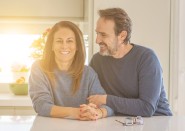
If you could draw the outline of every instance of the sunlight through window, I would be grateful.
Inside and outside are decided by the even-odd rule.
[[[30,46],[33,41],[39,37],[39,35],[21,34],[0,34],[0,82],[3,83],[7,83],[12,82],[14,81],[12,77],[12,66],[18,65],[22,65],[28,67],[30,67],[33,61],[34,60],[30,57],[31,51],[31,50]]]
[[[32,49],[30,47],[33,41],[39,38],[41,36],[37,34],[0,34],[0,83],[8,83],[15,82],[17,78],[21,76],[23,73],[24,72],[25,73],[26,68],[30,68],[34,60],[31,56]],[[88,35],[84,35],[85,46],[86,50],[86,59],[85,63],[87,66],[88,62],[88,49],[89,51],[88,42]],[[28,76],[26,76],[27,78],[28,80]],[[28,72],[27,75],[29,75]],[[16,75],[16,79],[15,77]]]

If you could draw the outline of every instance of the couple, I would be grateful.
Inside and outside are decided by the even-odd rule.
[[[131,33],[131,21],[125,10],[118,8],[109,8],[104,10],[99,10],[99,18],[96,27],[96,34],[97,32],[96,42],[100,47],[99,53],[95,54],[92,59],[89,66],[84,66],[85,58],[85,53],[83,35],[79,28],[71,22],[67,21],[62,21],[55,24],[50,31],[44,50],[43,59],[35,62],[32,66],[29,81],[29,92],[35,111],[42,116],[68,118],[82,120],[95,120],[114,115],[144,116],[149,117],[153,115],[172,115],[165,92],[162,79],[162,72],[158,58],[152,50],[135,44],[130,43]]]

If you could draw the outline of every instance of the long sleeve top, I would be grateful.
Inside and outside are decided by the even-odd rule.
[[[70,75],[69,75],[65,72],[58,69],[55,69],[54,73],[56,77],[56,80],[55,87],[51,87],[51,85],[48,78],[45,73],[41,70],[39,63],[39,60],[32,65],[30,76],[29,79],[29,94],[31,98],[33,105],[34,108],[37,113],[42,116],[50,116],[51,109],[53,105],[61,106],[66,107],[78,107],[82,104],[86,104],[88,103],[87,99],[90,95],[101,94],[105,94],[105,92],[100,83],[96,73],[95,72],[91,67],[87,66],[85,66],[82,77],[79,89],[74,95],[72,94],[71,87],[72,79]],[[109,107],[104,105],[103,107],[107,109],[108,116],[110,116],[114,114],[113,110]]]
[[[97,72],[100,82],[108,95],[107,98],[106,104],[114,110],[116,114],[137,116],[138,115],[142,116],[163,115],[172,115],[170,110],[163,83],[162,71],[161,66],[157,57],[155,53],[151,49],[141,46],[133,44],[133,48],[124,57],[116,59],[110,56],[102,56],[98,53],[94,55],[90,63],[91,67]]]

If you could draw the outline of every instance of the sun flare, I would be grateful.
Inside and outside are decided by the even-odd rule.
[[[30,56],[31,52],[30,46],[31,44],[34,40],[35,39],[39,37],[39,35],[31,34],[0,34],[0,64],[1,72],[0,81],[9,81],[10,79],[9,73],[10,75],[11,73],[11,66],[14,64],[20,64],[25,65],[29,67],[30,67],[33,61]]]

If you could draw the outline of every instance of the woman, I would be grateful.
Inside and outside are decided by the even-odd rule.
[[[82,33],[78,27],[74,23],[67,21],[62,21],[55,24],[52,29],[51,29],[47,39],[42,60],[36,62],[32,65],[31,72],[29,80],[29,93],[32,100],[33,106],[35,110],[39,115],[43,116],[54,117],[69,118],[83,120],[94,120],[108,116],[114,115],[112,109],[104,105],[98,108],[93,104],[87,104],[88,100],[87,99],[90,95],[97,94],[105,94],[105,92],[101,86],[99,81],[97,75],[91,67],[84,65],[85,59],[85,55],[84,42]]]

